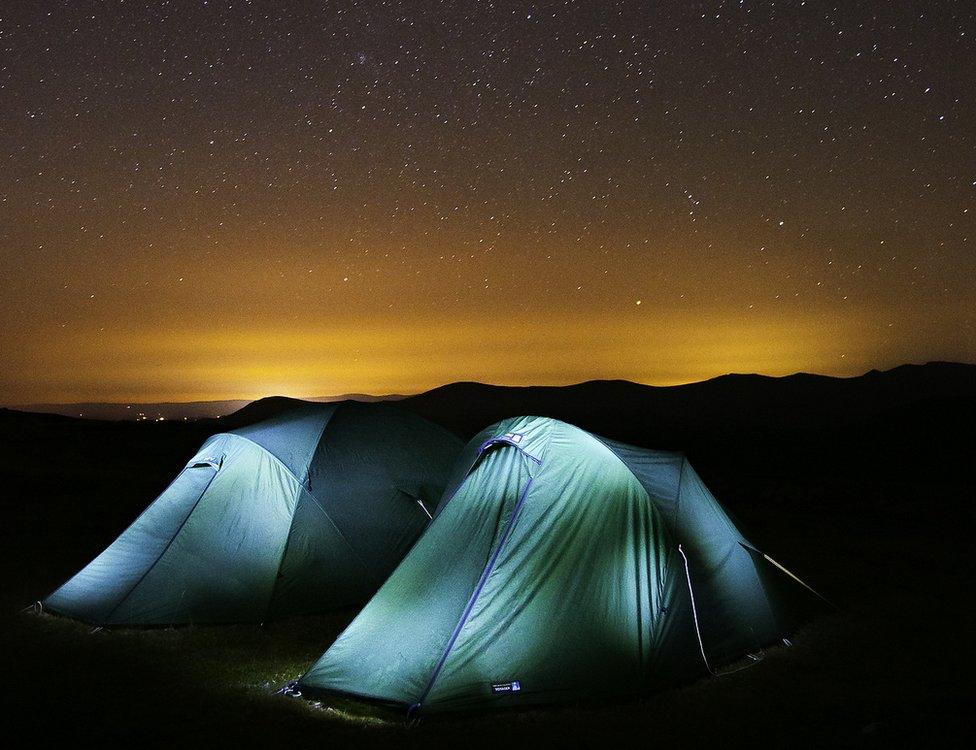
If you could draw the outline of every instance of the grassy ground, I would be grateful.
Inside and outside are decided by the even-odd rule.
[[[793,649],[774,649],[753,668],[624,703],[574,705],[522,713],[456,717],[407,726],[274,695],[275,688],[301,673],[329,644],[354,613],[288,621],[264,627],[199,627],[142,631],[99,631],[59,618],[22,611],[96,554],[165,484],[202,438],[191,426],[107,426],[76,424],[9,429],[4,434],[5,522],[0,558],[3,673],[10,691],[4,702],[4,734],[75,744],[122,743],[148,746],[213,744],[376,745],[471,746],[524,744],[574,746],[674,742],[684,746],[759,743],[768,746],[971,746],[976,700],[973,678],[972,485],[886,484],[848,478],[740,475],[718,469],[706,477],[762,546],[843,605],[841,613],[821,616],[795,635]]]

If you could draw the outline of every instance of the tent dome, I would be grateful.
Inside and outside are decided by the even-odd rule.
[[[549,418],[521,417],[498,422],[471,441],[459,459],[457,474],[432,524],[355,620],[296,684],[304,695],[345,694],[425,713],[489,706],[513,706],[637,692],[692,678],[786,635],[796,613],[783,590],[800,588],[741,535],[682,454],[641,449],[599,438],[570,425]]]
[[[253,622],[344,607],[364,601],[378,588],[430,521],[462,442],[436,425],[391,405],[350,402],[302,403],[266,420],[210,437],[170,485],[104,552],[42,602],[46,608],[91,623],[110,625],[160,625],[210,622]]]

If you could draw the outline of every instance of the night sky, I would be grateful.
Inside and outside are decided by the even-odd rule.
[[[802,370],[844,375],[929,359],[976,360],[976,9],[972,2],[483,2],[5,2],[0,7],[0,403],[109,400],[136,401],[412,392],[459,379],[526,385],[618,377],[654,384],[685,382],[732,371],[783,374]]]

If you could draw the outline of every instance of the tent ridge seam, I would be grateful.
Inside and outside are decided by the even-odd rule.
[[[488,562],[449,640],[445,651],[434,670],[423,692],[417,701],[411,705],[411,713],[418,710],[431,691],[435,682],[452,650],[469,616],[495,565],[525,502],[529,491],[533,484],[534,477],[530,476],[515,507],[496,548]]]
[[[223,436],[235,438],[246,442],[255,446],[265,453],[270,456],[301,486],[305,486],[301,479],[297,476],[285,462],[275,454],[264,446],[257,442],[243,435],[231,432],[219,433],[218,436]]]
[[[295,498],[295,505],[290,515],[289,529],[284,542],[275,572],[269,597],[268,604],[263,622],[267,621],[270,619],[278,586],[278,582],[286,555],[287,555],[292,536],[295,526],[295,517],[302,498],[302,493],[304,489],[299,482]]]
[[[351,543],[336,523],[329,512],[323,507],[316,496],[306,487],[299,482],[299,497],[296,503],[296,512],[301,499],[302,493],[306,494],[311,499],[314,506],[323,514],[345,543],[350,550],[357,558],[365,570],[368,571],[369,567],[363,559],[358,551]],[[292,517],[294,520],[294,513]]]
[[[680,537],[679,531],[680,513],[682,505],[682,490],[685,479],[685,469],[688,462],[686,457],[682,455],[682,461],[680,466],[678,476],[678,486],[676,491],[673,523],[675,530],[675,535]]]
[[[503,440],[497,441],[492,438],[485,441],[480,445],[477,452],[449,497],[438,505],[433,516],[428,524],[428,527],[438,518],[458,493],[480,462],[488,448],[493,444],[500,442],[515,448],[541,466],[541,460],[524,451],[516,444],[509,440]]]
[[[220,469],[214,469],[213,474],[194,502],[192,507],[169,540],[156,558],[126,593],[112,608],[105,617],[106,624],[123,603],[133,594],[170,548],[193,514],[208,491]]]
[[[158,495],[152,503],[141,511],[131,523],[124,529],[123,534],[137,524],[148,512],[150,507],[161,497],[174,487],[178,481],[191,466],[189,462],[187,463]],[[41,601],[46,601],[56,594],[70,582],[75,577],[73,576],[59,585],[45,597]],[[196,456],[209,443],[213,436],[210,437],[197,449]],[[87,564],[89,565],[103,553],[100,553]]]
[[[300,483],[309,488],[310,474],[311,465],[319,446],[322,441],[325,431],[331,422],[337,411],[347,404],[343,402],[333,408],[323,423],[314,442],[314,447],[309,456],[304,469],[304,481],[300,480]]]

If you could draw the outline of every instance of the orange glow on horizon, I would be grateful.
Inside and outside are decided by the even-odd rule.
[[[701,380],[730,372],[754,372],[779,376],[802,370],[842,376],[856,375],[879,365],[902,363],[875,338],[876,327],[837,318],[711,321],[705,316],[673,317],[666,326],[633,314],[609,326],[606,321],[566,317],[528,321],[501,317],[451,325],[410,323],[374,328],[347,325],[311,332],[278,329],[138,331],[72,338],[31,354],[28,370],[32,385],[8,403],[103,401],[139,402],[253,399],[268,395],[315,397],[350,393],[411,394],[460,379],[508,385],[559,385],[593,379],[625,379],[653,385],[671,385]]]

